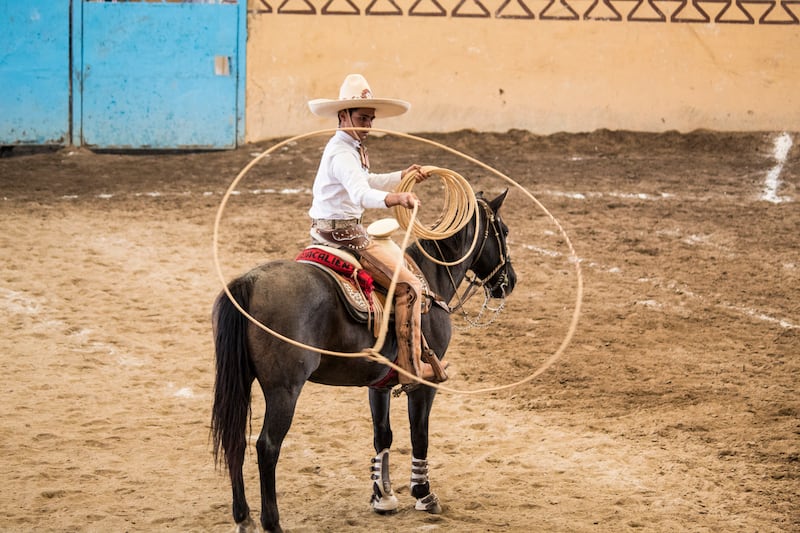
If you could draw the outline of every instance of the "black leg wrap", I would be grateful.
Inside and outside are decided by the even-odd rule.
[[[414,485],[411,489],[411,494],[413,497],[418,499],[428,495],[430,492],[430,485],[428,481],[423,484]]]

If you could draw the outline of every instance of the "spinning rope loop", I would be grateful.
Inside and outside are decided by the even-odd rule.
[[[581,313],[583,296],[583,278],[579,261],[571,241],[562,226],[543,204],[521,185],[501,172],[470,156],[437,142],[409,134],[377,128],[335,128],[316,131],[292,137],[274,145],[260,154],[242,169],[226,190],[216,213],[213,232],[213,257],[216,271],[227,297],[238,311],[257,327],[291,345],[325,355],[356,358],[364,357],[383,364],[425,385],[447,392],[463,394],[479,394],[511,389],[530,382],[543,373],[561,357],[574,336]],[[378,132],[428,144],[460,157],[490,172],[521,191],[544,213],[558,229],[569,251],[569,260],[574,265],[576,278],[576,291],[574,307],[567,333],[555,352],[531,374],[520,380],[504,385],[471,390],[461,390],[428,381],[411,374],[398,366],[379,353],[384,344],[388,328],[390,306],[399,276],[399,268],[395,269],[387,295],[382,325],[374,346],[358,352],[338,352],[307,345],[286,337],[261,323],[240,306],[231,293],[221,267],[219,255],[219,231],[223,213],[228,201],[238,185],[248,172],[263,159],[280,148],[300,140],[341,131],[364,131]],[[445,182],[445,209],[442,220],[429,229],[417,222],[418,206],[413,207],[409,218],[408,213],[396,208],[394,213],[405,232],[400,249],[406,249],[413,234],[436,236],[420,238],[446,238],[448,232],[455,233],[464,226],[475,212],[474,193],[464,178],[454,172],[434,167],[424,167]],[[413,185],[414,177],[412,172],[400,184],[407,192]],[[449,194],[457,196],[451,203]],[[457,194],[459,189],[464,195]],[[465,210],[471,210],[467,216]],[[460,228],[452,230],[460,224]]]

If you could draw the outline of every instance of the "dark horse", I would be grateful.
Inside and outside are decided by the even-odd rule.
[[[388,452],[393,440],[389,414],[391,386],[397,383],[384,364],[365,358],[342,358],[295,347],[260,329],[235,308],[224,291],[215,300],[213,315],[216,356],[216,376],[211,427],[216,459],[222,449],[232,484],[233,517],[240,531],[254,528],[246,498],[242,470],[245,454],[252,382],[258,379],[266,404],[263,426],[256,445],[261,487],[261,524],[265,531],[280,531],[275,474],[281,446],[291,424],[300,393],[306,381],[338,386],[368,386],[374,430],[374,446],[378,455],[372,460],[373,508],[378,513],[391,513],[398,507],[388,476]],[[313,265],[283,260],[265,263],[229,283],[228,288],[242,309],[269,328],[301,343],[336,352],[358,352],[374,344],[373,331],[353,319],[335,292],[334,281]],[[449,303],[470,270],[475,275],[470,282],[482,286],[487,298],[503,298],[513,290],[517,277],[508,257],[506,238],[508,231],[498,212],[505,198],[506,191],[491,202],[479,196],[474,218],[459,232],[443,240],[418,242],[430,256],[446,262],[454,262],[468,253],[475,238],[475,246],[464,261],[453,267],[439,265],[422,254],[417,244],[409,247],[408,253],[421,268],[434,294]],[[417,500],[416,509],[434,513],[442,512],[438,500],[429,487],[427,462],[429,416],[436,390],[425,385],[407,392],[413,458],[412,463],[411,493]],[[450,315],[446,305],[434,305],[422,318],[422,331],[430,346],[440,358],[444,356],[451,338]],[[396,354],[396,338],[390,332],[380,352],[392,361]]]

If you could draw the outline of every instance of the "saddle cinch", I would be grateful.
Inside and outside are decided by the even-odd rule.
[[[307,263],[319,268],[328,274],[336,283],[339,295],[352,317],[357,321],[371,326],[376,338],[383,319],[382,315],[388,288],[376,283],[370,274],[364,270],[357,257],[347,250],[323,245],[311,245],[303,250],[296,258],[297,262]],[[423,294],[418,296],[422,299],[422,313],[428,313],[431,304],[435,299],[423,274],[416,264],[390,237],[400,227],[395,218],[380,219],[368,226],[367,231],[376,245],[389,247],[398,257],[403,257],[406,265],[420,280],[423,288]]]

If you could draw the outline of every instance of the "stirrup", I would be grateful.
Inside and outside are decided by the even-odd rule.
[[[422,384],[416,381],[414,382],[400,385],[393,390],[392,393],[393,397],[396,398],[400,397],[403,392],[407,394],[419,388]]]

